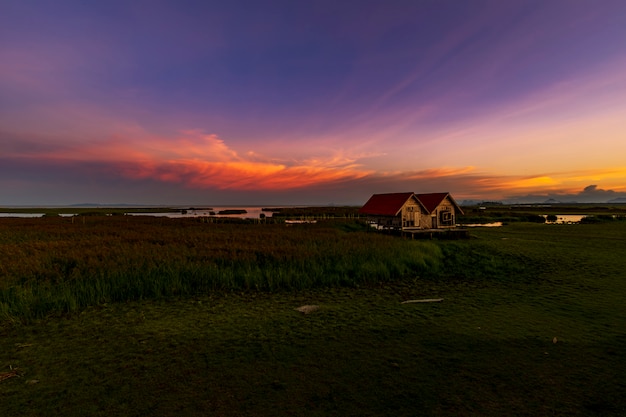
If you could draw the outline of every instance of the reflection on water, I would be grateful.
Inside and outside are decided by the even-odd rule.
[[[0,217],[22,218],[32,218],[43,217],[45,213],[0,213]]]
[[[493,223],[474,224],[462,224],[459,226],[464,227],[498,227],[502,226],[502,222],[491,222]]]
[[[585,218],[585,215],[556,215],[557,219],[556,221],[546,221],[546,223],[551,224],[568,224],[579,223],[584,216]],[[548,215],[544,215],[545,218]]]
[[[569,215],[556,215],[557,220],[553,221],[546,221],[546,224],[575,224],[580,223],[581,219],[586,215],[573,215],[567,214]],[[491,222],[493,223],[475,224],[462,224],[459,226],[466,227],[498,227],[504,224],[501,222]],[[547,218],[547,215],[543,215],[544,218]]]
[[[179,212],[170,212],[136,213],[130,212],[124,214],[135,216],[149,216],[175,218],[183,218],[206,217],[210,216],[213,217],[239,218],[246,219],[258,219],[262,213],[267,217],[271,217],[272,212],[263,212],[262,207],[216,207],[210,210],[200,209],[196,210],[190,209],[186,209]],[[225,211],[228,210],[245,210],[245,213],[231,214],[219,214],[220,211]]]
[[[176,212],[154,212],[150,213],[136,212],[129,212],[124,214],[135,216],[147,216],[176,218],[213,217],[239,218],[246,219],[259,219],[263,213],[268,218],[272,216],[272,211],[263,212],[261,206],[243,207],[224,206],[222,207],[216,207],[212,209],[200,209],[196,210],[190,209],[182,209]],[[546,221],[546,224],[575,224],[580,222],[585,215],[571,214],[565,215],[556,215],[557,221]],[[21,218],[34,218],[43,217],[44,213],[0,213],[0,217]],[[462,224],[461,227],[497,227],[502,226],[502,221],[482,224]],[[219,212],[226,210],[245,210],[245,213],[229,214],[219,214]],[[71,217],[78,214],[70,214],[64,213],[59,215],[63,217]],[[547,218],[547,214],[542,216]]]
[[[262,213],[268,218],[272,216],[272,212],[263,212],[262,207],[216,207],[210,210],[204,209],[193,210],[191,209],[184,209],[174,212],[153,212],[149,213],[139,212],[128,212],[124,215],[139,216],[152,216],[157,217],[180,218],[209,217],[207,216],[218,217],[252,219],[259,219]],[[39,218],[44,216],[44,213],[6,213],[0,212],[0,218]],[[219,212],[225,210],[245,210],[245,213],[229,214],[219,214]],[[62,213],[58,216],[65,217],[71,217],[79,214],[74,213]]]

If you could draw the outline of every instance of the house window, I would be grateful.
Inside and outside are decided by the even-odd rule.
[[[440,214],[440,220],[442,225],[452,225],[453,223],[453,216],[451,211],[442,211]]]

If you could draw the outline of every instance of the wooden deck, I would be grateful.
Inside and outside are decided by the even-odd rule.
[[[469,238],[469,230],[461,228],[451,228],[447,229],[409,229],[392,231],[393,234],[412,239],[431,239],[435,238],[440,239],[465,239]]]

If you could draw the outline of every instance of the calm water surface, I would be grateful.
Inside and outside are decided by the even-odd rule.
[[[557,219],[556,221],[546,221],[546,224],[575,224],[580,222],[585,215],[556,215]],[[462,224],[461,227],[497,227],[502,226],[502,222],[491,222],[493,223],[479,224]],[[543,217],[547,217],[547,215],[543,215]]]
[[[210,210],[191,210],[187,209],[187,213],[175,212],[132,213],[126,213],[126,215],[141,216],[149,216],[175,218],[188,218],[210,216],[215,217],[258,219],[262,213],[267,217],[271,217],[273,213],[268,211],[264,212],[261,206],[244,207],[230,206],[218,206]],[[548,224],[566,224],[579,223],[585,215],[569,215],[557,215],[557,221],[545,222]],[[32,218],[43,217],[44,213],[0,213],[0,217],[23,218]],[[502,226],[502,222],[495,222],[484,224],[463,224],[462,227],[497,227]],[[221,210],[246,210],[246,213],[240,214],[217,214]],[[59,214],[63,217],[71,217],[77,214]],[[216,214],[211,215],[211,211]]]
[[[502,222],[491,222],[493,223],[474,224],[462,224],[459,226],[464,227],[498,227],[502,226]]]
[[[214,217],[241,218],[259,219],[262,212],[267,217],[271,217],[273,213],[268,211],[263,212],[261,207],[230,207],[214,207],[213,210],[187,210],[186,214],[182,214],[181,212],[163,212],[141,213],[136,213],[132,212],[126,213],[124,215],[141,216],[168,217],[169,218],[189,218],[209,216]],[[9,218],[36,218],[43,217],[45,213],[6,213],[0,212],[0,217]],[[246,213],[240,214],[218,214],[218,212],[223,210],[246,210]],[[78,214],[68,214],[64,213],[58,215],[62,217],[71,217]],[[215,215],[210,215],[212,211]]]
[[[0,217],[24,218],[32,218],[43,217],[45,213],[0,213]]]
[[[215,217],[238,218],[258,219],[262,213],[267,217],[272,217],[272,212],[262,211],[262,207],[237,207],[229,206],[227,207],[215,207],[211,210],[205,210],[201,209],[197,210],[189,210],[184,214],[180,212],[165,212],[143,213],[126,213],[126,215],[141,216],[153,216],[157,217],[180,218],[209,217],[207,216]],[[240,214],[218,214],[218,212],[223,210],[246,210],[246,213]],[[214,215],[210,215],[213,211]]]
[[[549,221],[546,223],[551,224],[562,224],[579,223],[584,216],[585,218],[585,215],[556,215],[557,219],[556,221]],[[545,214],[544,217],[548,217]]]

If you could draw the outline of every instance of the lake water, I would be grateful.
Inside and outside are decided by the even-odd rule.
[[[556,221],[546,221],[546,224],[575,224],[580,222],[585,215],[556,215],[557,219]],[[463,224],[459,226],[463,227],[497,227],[502,226],[502,222],[491,222],[493,223],[477,224]],[[547,215],[543,215],[543,217],[547,217]]]
[[[223,207],[213,207],[212,210],[190,210],[185,207],[186,214],[179,212],[163,212],[141,213],[135,213],[131,212],[127,213],[124,215],[141,216],[168,217],[169,218],[189,218],[209,216],[216,217],[259,219],[262,213],[268,218],[272,216],[272,211],[263,211],[261,206],[246,207],[228,206]],[[21,218],[36,218],[43,217],[45,213],[4,213],[0,212],[0,217]],[[237,214],[218,214],[218,212],[223,210],[245,210],[247,213]],[[71,217],[78,214],[70,214],[62,213],[60,217]],[[215,215],[210,215],[212,211]]]
[[[556,215],[557,219],[556,221],[548,221],[545,223],[552,224],[566,224],[579,223],[584,216],[585,218],[585,215]],[[546,217],[545,214],[544,217]]]
[[[493,223],[475,224],[461,224],[460,227],[498,227],[502,226],[502,222],[491,222]]]
[[[207,216],[216,217],[236,218],[251,219],[259,219],[261,214],[263,214],[267,217],[271,217],[273,212],[266,211],[262,211],[262,207],[258,206],[252,207],[239,207],[235,206],[221,207],[213,207],[212,210],[206,210],[202,209],[194,210],[185,209],[186,213],[184,214],[180,212],[165,212],[143,213],[126,213],[126,215],[139,216],[153,216],[157,217],[180,218],[209,217]],[[247,213],[237,214],[218,214],[219,212],[224,210],[245,210]]]
[[[262,206],[248,206],[244,207],[238,206],[217,206],[209,210],[191,210],[187,209],[186,215],[180,212],[126,213],[126,215],[139,216],[149,216],[175,218],[189,218],[210,216],[215,217],[240,218],[247,219],[259,219],[262,213],[268,218],[272,216],[272,211],[262,211]],[[548,224],[570,224],[579,223],[585,215],[577,215],[569,214],[567,215],[557,215],[557,221],[545,222]],[[0,217],[23,218],[34,218],[43,217],[44,213],[0,213]],[[497,227],[502,226],[502,222],[495,222],[484,224],[463,224],[462,227]],[[245,210],[247,213],[237,214],[217,214],[223,210]],[[71,217],[77,214],[69,214],[65,213],[59,215],[63,217]],[[211,216],[211,212],[216,213]]]
[[[0,213],[0,218],[4,217],[5,218],[9,217],[10,218],[39,218],[44,216],[46,214],[42,213]],[[62,213],[58,215],[61,217],[72,217],[78,215],[75,213]]]
[[[22,218],[34,218],[43,217],[45,213],[0,213],[0,217]]]

